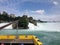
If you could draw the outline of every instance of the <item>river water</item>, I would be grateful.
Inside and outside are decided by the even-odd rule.
[[[38,23],[37,26],[34,26],[34,25],[30,23],[28,26],[29,26],[29,29],[14,29],[16,30],[12,29],[6,29],[0,30],[0,35],[19,35],[23,34],[30,35],[28,34],[33,35],[34,35],[38,37],[43,44],[44,45],[60,45],[60,23]]]

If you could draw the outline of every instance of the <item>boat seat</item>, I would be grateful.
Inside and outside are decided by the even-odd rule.
[[[17,36],[9,35],[11,36],[0,35],[0,40],[9,39],[15,39],[16,37]]]
[[[23,36],[19,36],[19,39],[32,39],[33,37],[29,35],[30,36],[21,35]]]
[[[4,35],[0,35],[0,40],[5,39],[9,38],[8,37]]]
[[[17,36],[10,35],[9,37],[8,35],[8,39],[15,39],[16,37]]]

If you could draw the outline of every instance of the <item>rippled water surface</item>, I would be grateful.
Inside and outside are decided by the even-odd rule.
[[[26,31],[22,30],[0,30],[0,35],[12,35],[10,34],[16,35],[27,34],[25,35],[31,34],[36,36],[41,40],[39,41],[43,42],[43,45],[60,45],[60,32],[52,32],[40,31],[34,31],[24,30]]]

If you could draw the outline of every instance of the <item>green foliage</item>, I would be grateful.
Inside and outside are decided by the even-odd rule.
[[[27,18],[21,17],[18,23],[18,27],[22,27],[25,28],[23,29],[28,28],[28,22]]]
[[[33,23],[36,27],[37,25],[37,21],[32,18],[34,17],[30,17],[28,18],[30,23]]]
[[[0,14],[0,20],[1,20],[5,22],[15,21],[14,20],[14,18],[13,17],[9,17],[8,12],[7,14],[4,10],[2,14]]]
[[[34,17],[27,17],[27,15],[23,15],[21,18],[20,16],[16,17],[15,18],[10,15],[4,11],[2,12],[4,13],[0,14],[0,22],[11,22],[19,20],[18,23],[19,24],[14,24],[15,26],[18,25],[18,29],[27,29],[28,28],[28,24],[29,22],[35,24],[33,25],[37,25],[36,21],[32,18]]]
[[[29,20],[33,20],[33,17],[29,17]]]
[[[16,17],[15,17],[14,21],[17,20],[21,19],[20,18],[20,16]]]

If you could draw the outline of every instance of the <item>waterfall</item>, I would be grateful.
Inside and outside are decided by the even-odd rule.
[[[30,23],[28,24],[29,29],[28,29],[29,31],[32,31],[33,30],[33,31],[57,31],[60,32],[60,23],[37,23],[37,26],[35,26],[34,24]],[[8,27],[5,27],[4,29],[14,29],[12,28],[12,25],[10,25]],[[1,23],[0,26],[2,26],[8,24],[8,23]],[[26,30],[27,30],[27,29]]]
[[[37,23],[37,26],[33,25],[35,24],[29,23],[28,28],[29,26],[29,30],[35,30],[46,31],[60,31],[60,23]]]

